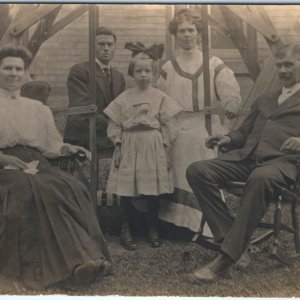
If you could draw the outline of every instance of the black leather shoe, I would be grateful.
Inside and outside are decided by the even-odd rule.
[[[137,248],[136,244],[134,243],[132,239],[122,235],[121,234],[120,243],[126,250],[135,251]]]
[[[123,217],[121,224],[121,229],[120,244],[126,249],[131,251],[135,251],[137,247],[136,248],[136,244],[133,241],[130,231],[130,228],[128,220],[126,217]]]
[[[228,256],[224,254],[219,254],[214,260],[201,268],[190,274],[188,274],[188,279],[192,282],[198,284],[202,283],[203,282],[210,282],[214,281],[218,278],[223,274],[227,272],[231,265],[234,263],[232,259]]]
[[[161,241],[159,239],[159,235],[157,226],[150,226],[149,231],[149,238],[151,247],[155,248],[159,248],[161,245]]]
[[[151,247],[156,248],[162,247],[161,246],[161,241],[158,239],[154,239],[150,241]]]

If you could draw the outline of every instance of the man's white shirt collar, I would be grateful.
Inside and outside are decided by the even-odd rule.
[[[282,92],[278,99],[278,104],[280,105],[286,100],[294,94],[300,90],[300,83],[297,83],[292,86],[293,87],[288,88],[282,87]]]
[[[111,68],[110,64],[108,65],[103,64],[100,60],[96,58],[96,63],[98,64],[102,71],[103,71],[104,68],[109,68],[107,69],[111,70]]]

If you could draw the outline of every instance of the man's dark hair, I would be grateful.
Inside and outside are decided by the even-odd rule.
[[[28,49],[22,46],[20,46],[12,44],[7,44],[0,47],[0,64],[4,58],[9,57],[16,57],[21,58],[24,62],[25,69],[27,69],[29,66],[32,60],[32,55]]]
[[[96,29],[96,36],[101,35],[109,35],[113,36],[115,43],[117,39],[116,36],[112,30],[106,27],[102,26]]]

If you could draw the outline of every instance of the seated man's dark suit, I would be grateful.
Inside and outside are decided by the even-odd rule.
[[[216,241],[221,243],[221,250],[231,257],[234,261],[238,260],[247,247],[251,237],[265,213],[272,195],[277,192],[276,185],[289,183],[295,180],[296,174],[296,168],[292,156],[279,150],[282,145],[289,137],[300,137],[300,90],[279,106],[277,101],[281,91],[272,95],[265,95],[257,99],[253,106],[253,110],[238,129],[228,134],[231,138],[229,146],[232,150],[215,159],[196,162],[190,165],[187,170],[187,177],[190,185],[195,193]],[[246,186],[244,190],[238,215],[234,220],[229,214],[226,206],[221,199],[218,187],[226,184],[229,181],[246,181]]]
[[[107,80],[105,75],[97,63],[96,65],[96,103],[98,110],[96,122],[96,133],[98,154],[100,151],[100,157],[112,157],[114,146],[107,137],[107,126],[108,122],[103,112],[110,102],[125,90],[125,80],[122,73],[111,67],[111,86],[107,85]],[[89,62],[84,62],[73,66],[70,71],[67,82],[69,98],[69,106],[72,107],[87,105],[91,104],[89,97]],[[89,122],[87,117],[83,115],[75,115],[68,117],[64,135],[65,141],[74,144],[82,146],[89,149]]]

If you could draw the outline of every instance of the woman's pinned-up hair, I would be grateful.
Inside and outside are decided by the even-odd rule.
[[[129,74],[132,78],[134,76],[133,75],[136,59],[151,59],[152,61],[152,65],[153,73],[155,73],[159,70],[155,70],[158,68],[157,63],[158,59],[161,59],[162,56],[164,51],[164,45],[155,43],[149,46],[150,47],[145,47],[144,44],[138,41],[139,42],[133,43],[134,42],[129,42],[125,44],[125,48],[131,51],[132,51],[132,59],[129,64],[128,71],[128,76]]]
[[[32,61],[32,55],[28,49],[22,46],[11,44],[6,44],[0,47],[0,65],[2,61],[2,60],[7,57],[16,57],[20,58],[24,61],[24,65],[26,69],[27,69]]]
[[[174,17],[171,21],[168,26],[169,31],[172,35],[176,35],[178,26],[178,24],[182,23],[185,21],[191,22],[191,23],[195,25],[198,32],[199,33],[202,29],[202,24],[201,15],[197,12],[194,10],[187,8],[177,11]]]

